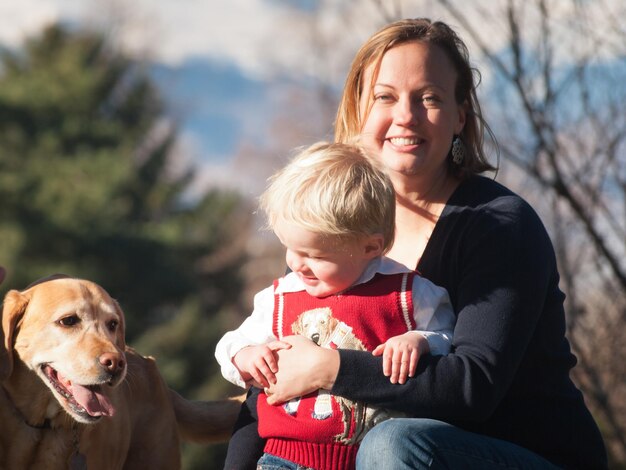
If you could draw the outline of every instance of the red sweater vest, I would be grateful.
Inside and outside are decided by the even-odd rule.
[[[274,320],[274,333],[279,338],[294,334],[301,334],[311,339],[322,347],[371,350],[391,337],[415,329],[411,288],[414,272],[390,275],[378,274],[369,282],[355,286],[340,294],[317,299],[303,291],[275,295]],[[385,418],[385,411],[368,407],[362,403],[356,403],[341,397],[333,396],[324,391],[318,391],[280,406],[267,405],[266,395],[261,393],[258,400],[259,434],[267,440],[264,451],[277,456],[317,470],[344,470],[354,468],[358,444],[368,429]],[[275,290],[278,284],[275,280]]]

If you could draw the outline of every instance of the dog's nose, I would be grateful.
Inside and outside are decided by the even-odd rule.
[[[311,340],[317,344],[319,345],[320,338],[320,334],[319,333],[315,333],[311,335]]]
[[[99,361],[110,373],[115,374],[121,371],[125,366],[125,362],[123,356],[119,354],[113,353],[105,353],[100,356]]]

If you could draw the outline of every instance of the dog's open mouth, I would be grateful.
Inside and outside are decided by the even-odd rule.
[[[104,416],[113,416],[115,410],[109,399],[103,394],[101,385],[89,385],[87,386],[74,383],[48,364],[45,364],[41,367],[43,372],[56,392],[63,397],[71,410],[82,418],[87,421],[94,421],[99,419]]]

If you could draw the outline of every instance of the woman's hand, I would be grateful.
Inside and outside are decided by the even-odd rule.
[[[277,351],[278,361],[278,371],[276,375],[277,382],[265,390],[267,397],[267,402],[272,405],[280,404],[297,397],[305,395],[319,389],[331,389],[339,369],[339,353],[334,350],[320,347],[305,337],[296,335],[284,337],[282,341],[291,344],[291,348]]]

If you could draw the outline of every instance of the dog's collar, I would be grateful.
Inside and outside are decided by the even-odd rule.
[[[84,454],[80,453],[79,442],[80,437],[77,424],[74,420],[72,423],[72,442],[73,452],[70,458],[70,469],[86,469],[87,467],[86,459]],[[51,422],[47,417],[41,425],[34,425],[28,422],[28,421],[23,414],[12,401],[4,386],[0,385],[0,389],[6,400],[10,405],[15,415],[27,426],[33,429],[44,430],[51,429]]]
[[[24,423],[28,426],[35,429],[51,429],[51,422],[47,417],[41,425],[35,425],[31,424],[27,421],[24,418]]]
[[[13,402],[7,391],[5,390],[4,386],[0,385],[0,389],[4,395],[6,401],[10,404],[13,411],[16,416],[26,425],[31,428],[36,429],[42,430],[47,429],[51,429],[51,423],[50,419],[46,418],[42,424],[31,424]]]

